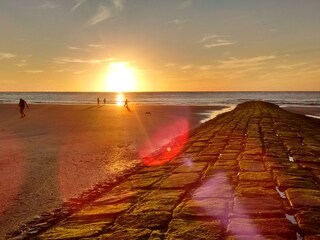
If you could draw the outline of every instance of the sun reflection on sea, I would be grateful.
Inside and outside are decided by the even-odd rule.
[[[124,104],[125,98],[123,94],[122,93],[118,93],[116,96],[116,105],[121,106],[125,105]]]

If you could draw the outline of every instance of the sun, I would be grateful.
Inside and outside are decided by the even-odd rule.
[[[113,62],[109,64],[106,79],[106,89],[107,91],[116,92],[131,92],[136,90],[137,80],[135,72],[135,69],[125,62]]]

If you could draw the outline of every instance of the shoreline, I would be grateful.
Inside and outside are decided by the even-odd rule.
[[[291,106],[286,105],[282,107],[284,109],[291,112],[301,114],[310,117],[316,118],[320,118],[320,106],[299,106],[301,105]]]

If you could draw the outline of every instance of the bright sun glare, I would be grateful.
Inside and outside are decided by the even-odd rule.
[[[128,92],[136,90],[137,79],[136,78],[135,73],[135,69],[131,67],[128,63],[124,62],[113,62],[109,64],[106,79],[106,89],[107,91],[118,92]]]

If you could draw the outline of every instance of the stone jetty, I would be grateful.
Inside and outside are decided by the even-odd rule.
[[[45,213],[9,235],[9,239],[118,239],[125,240],[144,239],[148,240],[173,239],[193,240],[198,239],[246,239],[302,239],[309,240],[320,239],[320,120],[288,112],[275,105],[265,102],[256,101],[240,104],[232,111],[221,115],[205,123],[190,133],[188,137],[179,137],[154,155],[143,160],[145,164],[121,179],[113,186],[100,186],[51,213]]]

